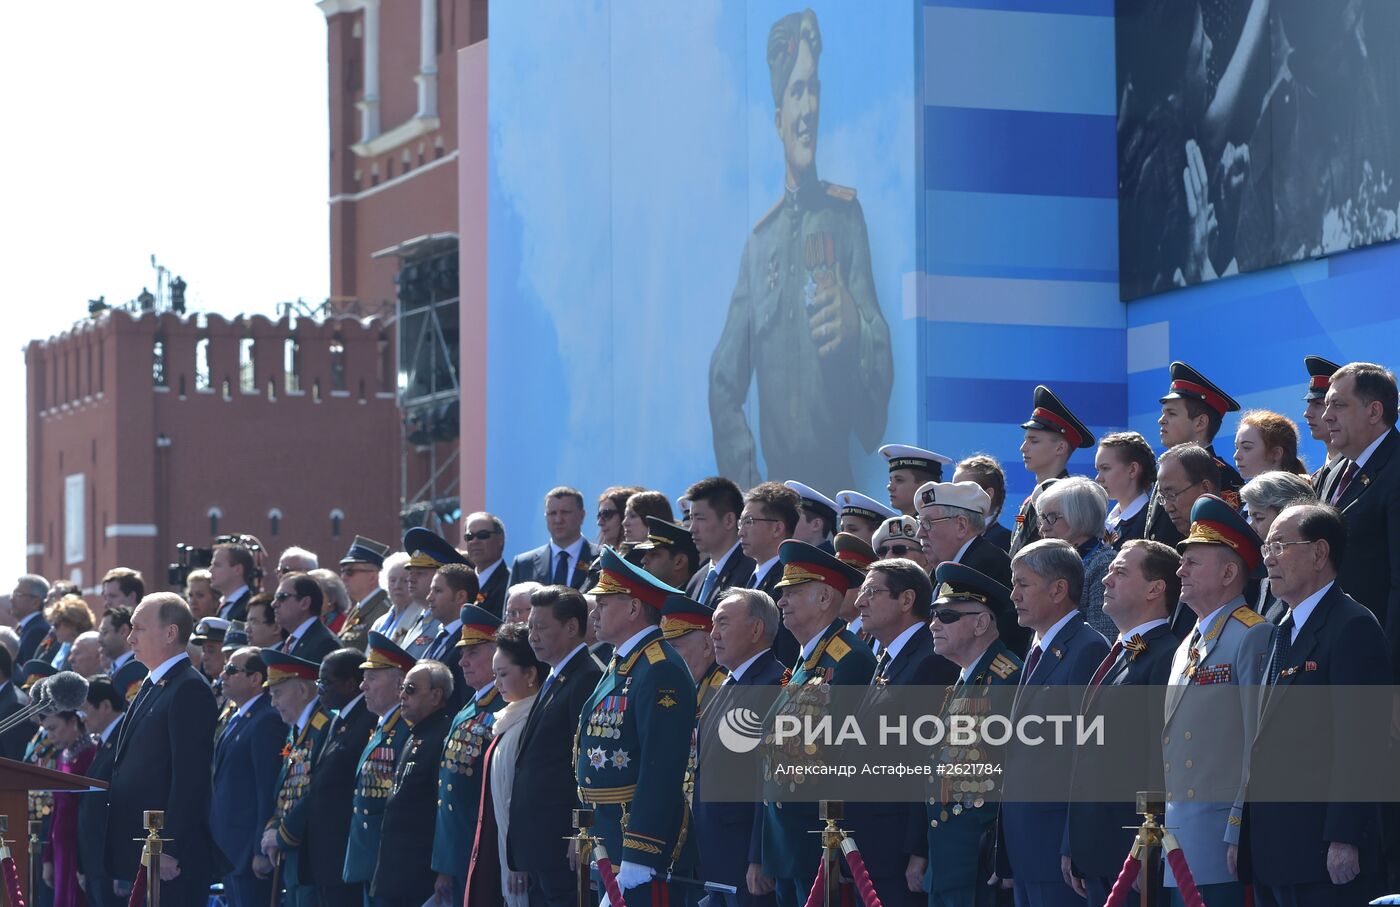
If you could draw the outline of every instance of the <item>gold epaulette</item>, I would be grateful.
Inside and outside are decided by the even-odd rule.
[[[838,637],[833,637],[826,648],[826,652],[838,663],[852,650],[850,646]]]
[[[1251,627],[1257,624],[1265,621],[1265,618],[1246,605],[1243,605],[1233,611],[1230,616],[1247,627]]]
[[[313,729],[319,731],[330,721],[325,713],[318,711],[312,716],[310,724]]]
[[[989,665],[989,670],[1005,681],[1019,670],[1019,666],[1011,659],[1004,654],[998,654]]]
[[[644,651],[649,664],[655,664],[664,661],[666,658],[659,641],[654,641],[647,645]]]
[[[854,200],[856,196],[856,190],[852,188],[830,183],[825,185],[827,195],[848,202]]]

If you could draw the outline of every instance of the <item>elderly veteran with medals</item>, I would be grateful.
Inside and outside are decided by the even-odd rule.
[[[438,774],[436,818],[431,867],[437,874],[435,891],[438,898],[460,905],[465,899],[466,882],[482,792],[482,756],[492,739],[495,714],[507,704],[494,685],[495,634],[502,621],[478,605],[468,604],[460,609],[460,638],[454,646],[465,682],[475,691],[472,697],[454,716],[445,743]]]
[[[868,646],[838,618],[846,593],[864,580],[863,572],[806,543],[790,540],[780,546],[779,555],[783,568],[780,605],[784,621],[802,644],[797,664],[763,724],[769,731],[765,743],[769,752],[765,758],[764,807],[756,813],[756,822],[761,823],[762,861],[760,874],[750,867],[749,890],[756,893],[773,890],[781,907],[803,904],[813,884],[821,851],[819,838],[810,832],[820,827],[815,803],[781,802],[784,796],[795,791],[795,784],[783,783],[771,775],[775,759],[771,731],[779,715],[810,714],[812,708],[821,708],[831,685],[865,687],[874,675],[875,658]],[[795,753],[785,746],[783,759],[820,760],[820,753]]]
[[[940,717],[945,722],[953,715],[985,716],[995,710],[992,687],[1016,688],[1023,663],[999,638],[998,623],[1002,615],[1015,611],[1006,586],[966,565],[945,561],[934,572],[935,597],[930,625],[935,651],[962,669],[942,705]],[[910,890],[927,892],[928,907],[965,907],[974,903],[979,885],[991,874],[996,798],[988,796],[996,782],[988,777],[963,779],[931,776],[928,803],[917,826],[911,824],[906,848],[911,854],[905,876]],[[939,750],[939,763],[999,763],[999,754],[980,748],[948,745]]]
[[[368,886],[373,878],[378,851],[385,803],[393,784],[398,760],[410,735],[408,725],[401,718],[398,687],[416,661],[386,635],[376,631],[369,631],[366,660],[361,665],[365,675],[361,685],[364,694],[366,707],[378,717],[378,723],[359,759],[352,809],[352,819],[343,875],[344,882]],[[365,907],[377,907],[383,900],[368,896],[366,891]]]
[[[695,685],[685,661],[665,642],[660,624],[666,598],[683,594],[622,559],[611,547],[604,546],[599,581],[592,591],[598,603],[593,618],[599,639],[612,644],[616,652],[581,712],[574,753],[579,799],[595,809],[594,833],[600,838],[616,868],[617,881],[630,907],[669,903],[673,893],[665,875],[675,870],[687,875],[694,864],[693,844],[684,855],[681,848],[689,839],[689,811],[683,790],[696,711]],[[676,890],[675,900],[685,899],[687,892]]]

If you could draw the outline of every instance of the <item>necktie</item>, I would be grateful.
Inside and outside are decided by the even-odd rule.
[[[1290,655],[1294,624],[1291,612],[1284,619],[1276,631],[1274,650],[1270,662],[1268,677],[1268,682],[1271,686],[1276,683]]]
[[[299,638],[296,636],[291,636],[284,642],[282,650],[283,652],[288,654],[292,653],[293,649]]]
[[[748,583],[748,588],[755,589],[759,588],[760,584],[760,578],[757,570],[755,570]]]
[[[1035,669],[1042,655],[1042,648],[1038,645],[1034,645],[1030,651],[1021,675],[1021,681],[1017,688],[1016,693],[1013,699],[1012,710],[1013,715],[1018,714],[1019,699],[1022,691],[1030,682]]]
[[[1114,642],[1109,652],[1094,674],[1090,684],[1090,694],[1099,687],[1109,672],[1116,663],[1119,656],[1123,649],[1124,645],[1121,639]]]
[[[710,598],[714,591],[718,581],[718,570],[712,565],[709,569],[701,588],[700,597],[701,602],[708,605]]]
[[[1185,671],[1185,677],[1189,679],[1193,678],[1200,658],[1200,653],[1196,646],[1201,638],[1199,624],[1189,637],[1188,648],[1188,659]]]
[[[557,676],[555,673],[551,672],[542,685],[537,698],[537,702],[542,702],[546,701],[548,691],[550,690]]]
[[[434,660],[440,659],[442,652],[442,648],[448,638],[449,635],[445,628],[439,630],[430,648],[430,653],[427,657]]]
[[[1336,506],[1360,468],[1353,460],[1349,462],[1331,496],[1329,503]]]
[[[881,652],[877,660],[875,675],[881,678],[885,677],[885,672],[890,660],[888,650]]]
[[[568,552],[560,550],[556,557],[556,562],[551,584],[558,585],[568,585]]]

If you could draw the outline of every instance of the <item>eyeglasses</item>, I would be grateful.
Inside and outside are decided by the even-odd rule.
[[[920,528],[927,532],[931,530],[934,525],[941,522],[959,518],[956,516],[947,516],[939,518],[920,518],[919,522]]]
[[[470,532],[463,533],[463,538],[464,542],[469,542],[479,540],[484,541],[489,540],[497,535],[496,531],[492,529],[481,530],[474,533]]]
[[[599,510],[596,515],[596,519],[599,521],[609,521],[619,516],[620,512],[616,509],[608,509],[606,510]]]
[[[418,688],[414,683],[405,681],[400,684],[399,691],[404,694],[413,695],[418,692]]]
[[[861,588],[856,597],[856,601],[861,601],[870,598],[876,593],[887,594],[892,594],[890,589],[870,586]]]
[[[1261,546],[1261,552],[1266,557],[1277,557],[1281,556],[1286,548],[1290,546],[1313,543],[1320,540],[1299,540],[1297,541],[1284,542],[1276,541],[1267,542]]]
[[[376,568],[372,567],[348,565],[339,568],[339,575],[343,577],[354,575],[360,573],[364,573],[379,572]]]
[[[1063,514],[1052,512],[1047,512],[1038,515],[1040,522],[1047,527],[1054,527],[1057,523],[1065,518]]]
[[[753,524],[761,522],[774,523],[778,523],[783,522],[779,519],[773,518],[762,518],[751,516],[745,516],[739,520],[739,525],[746,528],[751,528]]]
[[[941,623],[947,625],[955,623],[965,617],[973,617],[977,616],[977,612],[963,612],[952,609],[945,608],[936,610],[933,617]]]
[[[221,672],[223,676],[234,676],[240,674],[246,674],[250,676],[251,672],[232,664],[226,663]]]
[[[289,592],[279,592],[274,595],[273,600],[274,603],[280,603],[288,599],[298,599],[302,596],[297,596],[296,594]]]
[[[1183,488],[1176,491],[1168,491],[1162,490],[1159,484],[1158,490],[1159,494],[1164,502],[1170,504],[1174,504],[1179,497],[1191,488],[1201,484],[1202,479],[1189,484]]]
[[[877,551],[877,557],[884,558],[892,556],[901,557],[913,550],[912,546],[897,544],[880,547]]]

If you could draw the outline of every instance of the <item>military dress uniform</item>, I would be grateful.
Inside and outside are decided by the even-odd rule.
[[[1342,367],[1338,364],[1320,356],[1305,356],[1305,367],[1309,375],[1309,384],[1303,400],[1306,404],[1325,400],[1326,394],[1330,386],[1332,375]],[[1321,494],[1322,482],[1328,467],[1332,461],[1330,457],[1308,477],[1315,491]]]
[[[276,807],[266,829],[276,831],[278,846],[282,852],[282,881],[286,889],[286,904],[290,907],[314,907],[317,902],[316,890],[304,867],[300,846],[306,834],[308,803],[305,796],[309,787],[315,757],[324,739],[332,717],[317,699],[312,707],[305,724],[301,729],[289,728],[286,744],[283,748],[283,763],[276,780]],[[271,649],[262,649],[262,656],[267,667],[267,684],[269,688],[285,681],[296,679],[315,682],[319,672],[317,663]]]
[[[343,645],[365,651],[367,644],[367,632],[390,608],[387,593],[383,588],[376,588],[365,600],[352,603],[338,635]],[[366,565],[375,569],[382,569],[385,557],[391,552],[389,546],[369,538],[356,535],[346,555],[338,562],[342,568]]]
[[[381,717],[358,762],[352,810],[352,819],[342,879],[347,883],[368,885],[372,881],[380,842],[380,833],[385,803],[393,784],[399,758],[410,735],[410,730],[396,704],[390,713]],[[368,635],[367,657],[360,667],[365,670],[396,668],[406,673],[416,662],[386,636],[372,630]],[[365,905],[375,903],[366,890]]]
[[[1020,426],[1023,430],[1036,430],[1052,432],[1063,436],[1073,449],[1092,448],[1096,442],[1094,436],[1063,402],[1047,387],[1039,384],[1033,392],[1033,410],[1029,419]],[[1011,539],[1009,553],[1013,557],[1023,547],[1041,538],[1034,502],[1038,495],[1055,480],[1069,477],[1068,471],[1063,468],[1056,477],[1038,483],[1022,504],[1016,517]]]
[[[629,907],[691,902],[703,892],[665,879],[668,872],[693,877],[696,859],[684,786],[696,711],[695,685],[686,664],[664,639],[659,625],[617,652],[583,707],[575,739],[574,758],[579,799],[595,811],[593,831],[600,839],[616,870],[624,862],[654,869],[652,881],[623,892]],[[594,595],[629,595],[660,611],[667,596],[681,594],[623,559],[609,547],[604,547],[602,570]]]
[[[493,684],[486,684],[454,716],[446,738],[438,778],[436,817],[431,869],[454,878],[455,903],[464,900],[467,873],[476,832],[482,791],[483,756],[492,739],[495,716],[507,703]],[[462,609],[463,623],[457,649],[478,645],[494,644],[494,635],[502,620],[477,605],[468,605]]]
[[[1226,413],[1238,411],[1241,407],[1235,400],[1193,368],[1185,363],[1174,360],[1169,369],[1171,382],[1168,394],[1159,399],[1160,404],[1177,399],[1193,399],[1208,406],[1223,418]],[[1217,491],[1220,497],[1238,510],[1239,503],[1238,492],[1245,482],[1232,464],[1216,455],[1211,438],[1204,446],[1220,470],[1221,486]]]

